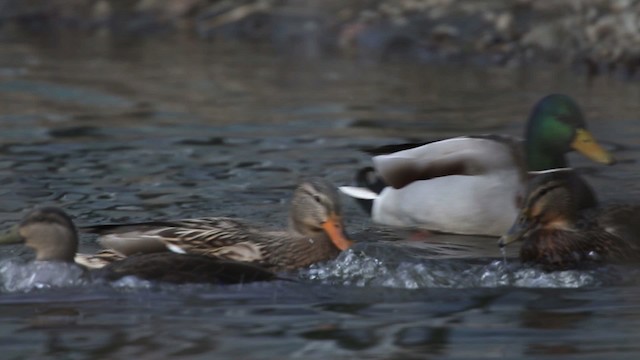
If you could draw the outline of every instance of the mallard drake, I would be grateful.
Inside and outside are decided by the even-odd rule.
[[[103,247],[112,249],[127,256],[132,254],[163,251],[167,248],[175,252],[219,257],[244,262],[258,264],[275,271],[291,270],[307,266],[314,263],[332,259],[353,244],[344,234],[339,197],[336,187],[324,180],[315,178],[303,181],[295,189],[290,208],[289,229],[275,231],[256,226],[243,220],[224,217],[211,217],[166,221],[155,221],[131,224],[101,225],[82,228],[86,231],[101,234],[98,240]]]
[[[272,280],[276,278],[275,274],[267,270],[248,264],[202,256],[177,254],[169,252],[162,253],[139,255],[113,262],[101,269],[97,276],[113,280],[129,275],[136,276],[143,279],[177,283],[198,282],[228,284]],[[29,212],[18,226],[8,233],[0,237],[0,244],[8,244],[24,242],[26,246],[35,250],[37,261],[52,261],[73,263],[78,247],[78,239],[75,226],[70,218],[63,210],[53,207],[43,207]]]
[[[509,232],[500,238],[498,245],[502,247],[519,240],[523,242],[520,252],[520,257],[523,262],[539,264],[551,269],[559,269],[573,267],[589,262],[598,261],[622,262],[640,260],[640,205],[614,205],[599,207],[590,187],[571,170],[547,171],[535,177],[528,186],[525,202]]]
[[[438,141],[392,153],[373,157],[375,170],[374,179],[370,179],[372,174],[366,170],[359,172],[360,187],[340,187],[348,195],[369,202],[373,222],[395,226],[414,226],[442,232],[497,236],[502,235],[514,221],[521,202],[528,177],[527,171],[537,171],[568,166],[564,154],[572,150],[577,150],[592,160],[605,164],[613,164],[614,158],[600,146],[586,129],[586,123],[578,106],[569,96],[554,94],[543,98],[533,108],[526,127],[524,144],[517,138],[496,135],[459,137]]]

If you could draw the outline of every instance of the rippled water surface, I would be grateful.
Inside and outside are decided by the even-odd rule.
[[[622,161],[611,168],[594,165],[576,155],[570,156],[604,200],[640,200],[640,85],[608,78],[587,80],[578,73],[551,68],[501,69],[432,66],[401,63],[379,64],[353,59],[293,59],[259,48],[229,44],[152,39],[144,42],[95,39],[38,40],[5,42],[0,50],[0,224],[5,228],[17,222],[33,206],[43,204],[62,206],[81,224],[212,215],[239,216],[275,226],[286,226],[287,200],[299,176],[322,176],[338,184],[351,183],[355,170],[370,163],[364,149],[395,143],[432,140],[455,135],[492,132],[520,134],[532,104],[547,93],[564,92],[574,96],[584,108],[591,131]],[[18,273],[31,271],[24,262],[30,252],[18,246],[0,248],[3,291],[0,295],[0,344],[3,359],[57,358],[219,358],[258,359],[285,358],[542,358],[637,358],[640,354],[640,267],[603,267],[579,271],[548,273],[518,265],[512,248],[505,264],[493,238],[434,235],[374,227],[355,204],[344,198],[348,230],[359,243],[337,259],[290,275],[298,280],[233,286],[171,286],[128,279],[112,284],[87,282],[66,268],[43,271],[65,277],[54,290]],[[82,250],[95,250],[94,238],[82,237]]]

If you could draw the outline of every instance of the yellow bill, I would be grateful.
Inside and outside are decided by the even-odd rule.
[[[590,132],[583,128],[576,129],[576,134],[572,143],[571,142],[571,147],[593,161],[609,165],[615,163],[614,157],[597,143],[597,142]]]

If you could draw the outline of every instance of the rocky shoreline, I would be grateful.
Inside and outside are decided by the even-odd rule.
[[[343,56],[379,60],[407,59],[422,62],[450,63],[455,62],[508,66],[536,63],[551,63],[584,69],[590,74],[613,73],[636,79],[640,65],[640,0],[563,0],[545,1],[523,0],[323,0],[296,0],[284,1],[272,0],[220,1],[206,0],[53,0],[46,1],[0,0],[0,38],[7,40],[29,33],[72,31],[113,36],[143,36],[181,33],[204,40],[227,39],[270,44],[284,52],[308,57]]]

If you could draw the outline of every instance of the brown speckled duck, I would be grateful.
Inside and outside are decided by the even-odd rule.
[[[228,284],[273,280],[277,277],[270,271],[248,264],[202,256],[177,254],[169,252],[132,256],[125,259],[119,258],[112,258],[113,262],[93,274],[97,277],[113,280],[130,275],[144,279],[176,283],[205,283]],[[23,243],[36,251],[36,261],[50,261],[73,262],[78,248],[78,239],[75,227],[69,216],[59,208],[51,207],[42,207],[28,213],[19,225],[6,234],[0,237],[0,244]]]
[[[166,221],[155,221],[131,224],[101,225],[83,228],[83,230],[100,234],[99,242],[103,247],[112,249],[126,256],[138,253],[146,253],[163,251],[167,248],[178,253],[203,255],[256,264],[275,271],[290,270],[305,267],[311,264],[335,258],[341,251],[349,248],[353,243],[344,235],[339,196],[335,187],[323,179],[313,178],[301,182],[294,191],[290,209],[289,230],[267,230],[244,221],[225,217],[212,217]]]
[[[519,240],[523,242],[519,257],[524,262],[539,264],[551,269],[569,268],[596,261],[619,262],[640,261],[640,205],[614,205],[598,207],[596,200],[588,186],[572,171],[567,169],[546,172],[535,177],[528,186],[526,200],[516,221],[507,234],[501,237],[498,244],[502,247]]]

